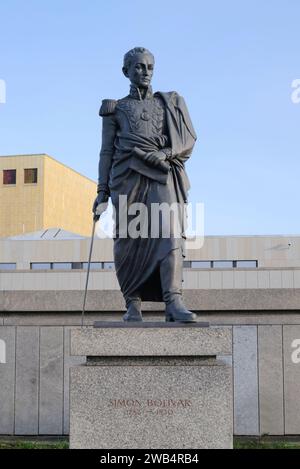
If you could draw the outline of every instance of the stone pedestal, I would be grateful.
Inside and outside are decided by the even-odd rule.
[[[122,323],[103,323],[102,327],[96,329],[88,327],[71,331],[71,355],[87,356],[87,364],[71,368],[70,387],[70,448],[125,449],[173,449],[232,448],[232,375],[231,366],[217,356],[231,355],[231,330],[227,328],[202,328],[197,323],[186,325],[155,323],[127,326]]]

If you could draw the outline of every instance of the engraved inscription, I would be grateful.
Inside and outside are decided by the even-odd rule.
[[[159,416],[172,416],[177,412],[182,409],[188,409],[192,408],[192,401],[189,399],[164,399],[152,398],[140,400],[136,399],[125,398],[123,399],[110,399],[108,403],[108,407],[112,410],[121,410],[124,416],[132,417],[152,415]]]

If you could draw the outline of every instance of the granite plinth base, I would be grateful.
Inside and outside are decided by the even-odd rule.
[[[72,331],[71,340],[71,350],[73,354],[87,355],[87,366],[76,366],[71,369],[70,394],[70,448],[113,449],[119,448],[136,449],[175,449],[232,448],[232,368],[216,357],[231,354],[231,330],[226,328],[181,327],[177,328],[124,328],[120,327],[99,329],[87,328]],[[115,341],[115,348],[109,341]]]

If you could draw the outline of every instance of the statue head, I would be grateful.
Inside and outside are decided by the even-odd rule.
[[[135,86],[139,88],[148,88],[150,84],[153,75],[154,67],[154,57],[152,53],[148,50],[142,47],[135,47],[126,53],[124,57],[123,67],[122,70],[124,74],[131,82]]]

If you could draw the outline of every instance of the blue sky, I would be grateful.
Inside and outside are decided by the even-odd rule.
[[[121,98],[128,93],[128,83],[121,71],[123,54],[134,46],[148,47],[157,59],[152,88],[163,91],[176,90],[185,97],[199,138],[187,168],[191,182],[190,201],[205,203],[205,235],[300,234],[299,196],[300,150],[300,105],[292,102],[292,81],[300,77],[300,0],[179,0],[153,0],[147,3],[134,0],[26,0],[3,0],[0,5],[0,79],[5,80],[7,89],[6,104],[0,104],[0,154],[47,153],[96,181],[101,132],[101,123],[98,112],[102,98]]]

